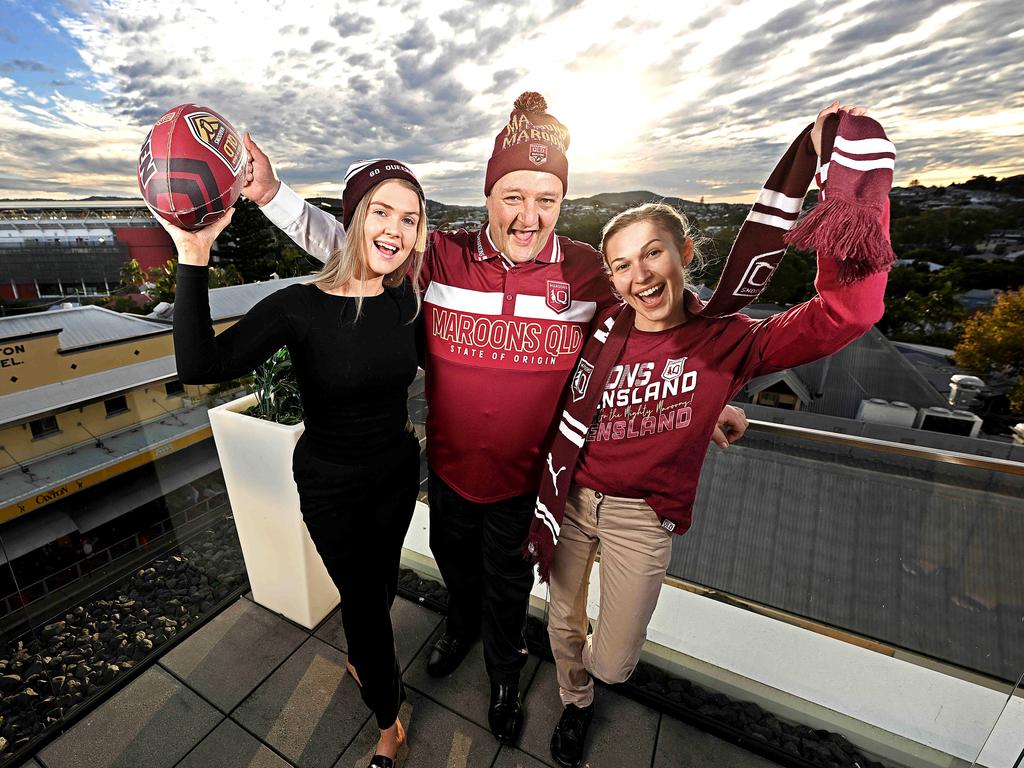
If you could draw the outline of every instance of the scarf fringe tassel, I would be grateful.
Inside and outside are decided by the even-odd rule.
[[[784,237],[784,242],[804,251],[814,250],[820,255],[833,259],[839,264],[838,279],[842,284],[851,284],[878,272],[889,270],[895,260],[895,255],[881,223],[880,211],[877,206],[865,205],[840,197],[832,196],[821,203]]]

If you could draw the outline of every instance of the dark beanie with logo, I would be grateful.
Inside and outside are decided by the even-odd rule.
[[[507,125],[496,137],[492,154],[487,165],[484,189],[485,195],[489,195],[496,181],[508,173],[519,170],[541,171],[553,174],[562,182],[563,196],[567,191],[568,164],[565,152],[569,145],[569,130],[547,112],[547,102],[541,94],[534,92],[524,92],[515,101]]]
[[[374,187],[385,180],[402,179],[412,184],[415,188],[420,198],[424,200],[424,194],[418,179],[405,164],[393,159],[375,159],[357,162],[350,165],[345,176],[345,186],[342,197],[342,224],[347,231],[355,211],[361,199]]]

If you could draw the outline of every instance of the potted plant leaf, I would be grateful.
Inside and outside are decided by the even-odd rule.
[[[292,451],[303,431],[301,403],[287,348],[280,350],[254,373],[254,393],[209,410],[210,421],[255,602],[311,630],[339,603],[339,594],[320,558],[304,524],[292,472]]]

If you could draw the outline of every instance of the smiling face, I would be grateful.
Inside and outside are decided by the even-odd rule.
[[[553,174],[538,171],[518,170],[504,175],[495,183],[486,199],[488,215],[488,231],[495,246],[513,262],[522,263],[530,261],[536,257],[553,233],[559,214],[563,193],[562,182]]]
[[[363,228],[364,236],[364,261],[369,273],[365,279],[371,279],[392,273],[406,261],[417,240],[418,226],[422,214],[420,198],[411,188],[396,180],[391,180],[383,183],[370,192],[370,199]]]
[[[652,220],[642,220],[624,227],[604,242],[605,258],[611,273],[612,284],[622,297],[636,311],[635,328],[645,331],[662,331],[685,323],[684,291],[685,285],[684,268],[693,259],[693,241],[685,239],[681,250],[666,230]]]

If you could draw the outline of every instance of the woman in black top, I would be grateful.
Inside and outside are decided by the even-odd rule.
[[[215,337],[209,311],[207,273],[211,244],[230,221],[233,210],[215,224],[193,233],[178,229],[158,218],[174,239],[179,259],[175,305],[174,340],[178,374],[183,383],[215,383],[249,373],[284,344],[290,349],[305,412],[305,431],[295,447],[293,466],[304,521],[331,577],[339,589],[348,650],[347,665],[382,732],[371,767],[390,768],[406,734],[396,716],[404,695],[389,612],[396,593],[400,552],[413,512],[418,486],[419,446],[407,417],[407,390],[418,368],[414,321],[419,309],[418,277],[427,238],[423,190],[407,166],[392,160],[376,160],[350,167],[343,196],[343,223],[348,236],[342,249],[334,254],[311,283],[290,286],[263,299],[230,328]]]

